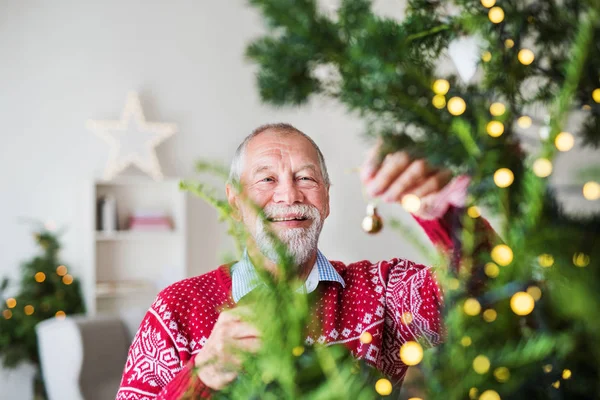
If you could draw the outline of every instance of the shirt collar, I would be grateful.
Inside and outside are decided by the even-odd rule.
[[[262,284],[256,271],[247,253],[245,249],[242,258],[231,267],[232,287],[232,295],[233,299],[236,303],[247,294]],[[317,260],[305,282],[297,291],[305,293],[310,293],[315,290],[319,282],[324,281],[333,281],[338,282],[345,288],[345,281],[321,252],[317,249]]]

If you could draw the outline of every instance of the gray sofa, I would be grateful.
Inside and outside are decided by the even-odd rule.
[[[114,399],[119,386],[129,347],[146,310],[130,310],[119,315],[71,316],[62,320],[54,318],[39,323],[36,327],[38,341],[41,369],[49,400],[103,400]]]

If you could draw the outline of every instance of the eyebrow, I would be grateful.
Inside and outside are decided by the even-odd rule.
[[[269,165],[259,165],[252,170],[251,175],[254,176],[261,172],[270,170],[273,168]],[[317,173],[317,169],[315,165],[311,163],[309,164],[305,164],[300,167],[295,173],[297,173],[303,170],[308,169],[312,171],[316,174]]]

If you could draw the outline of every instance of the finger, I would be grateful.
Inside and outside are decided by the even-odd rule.
[[[424,181],[417,186],[409,189],[410,193],[422,198],[428,195],[436,193],[443,189],[450,181],[452,177],[451,171],[447,170],[441,170],[425,179]]]
[[[231,324],[227,333],[227,337],[233,339],[252,338],[261,337],[260,331],[256,327],[249,323],[243,322],[238,322]]]
[[[262,344],[262,342],[260,338],[242,338],[244,339],[240,339],[236,340],[235,344],[237,348],[243,351],[252,352],[250,353],[255,353],[261,348]]]
[[[432,172],[427,163],[423,160],[416,160],[409,165],[395,180],[382,195],[383,200],[387,202],[395,202],[400,201],[402,197],[406,194],[408,190],[417,185],[428,175]]]
[[[367,153],[366,158],[361,167],[360,174],[363,184],[367,184],[365,182],[372,178],[377,171],[382,161],[380,154],[380,150],[383,143],[383,140],[379,137],[376,142],[376,143]]]
[[[412,165],[408,153],[404,152],[395,152],[397,153],[388,154],[380,168],[371,182],[368,184],[367,189],[368,193],[372,196],[377,196],[387,191],[389,187],[398,177],[402,175],[409,165]]]

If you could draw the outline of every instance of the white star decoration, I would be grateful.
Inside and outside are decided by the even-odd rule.
[[[177,132],[177,125],[172,123],[147,122],[144,116],[138,93],[130,92],[120,120],[99,121],[89,120],[85,126],[110,145],[109,158],[104,173],[104,180],[111,180],[129,166],[134,165],[157,181],[163,179],[162,173],[155,149],[159,144]]]

